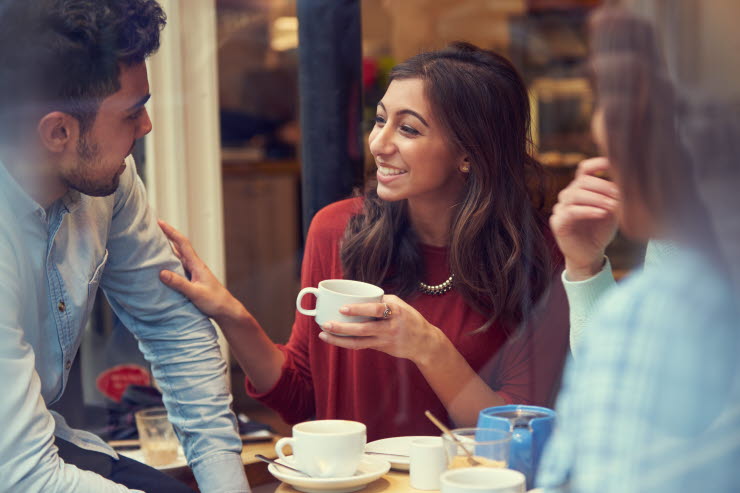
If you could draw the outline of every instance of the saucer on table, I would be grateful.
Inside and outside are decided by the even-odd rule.
[[[422,438],[430,438],[427,436],[404,436],[400,437],[395,437],[378,440],[368,443],[365,448],[365,452],[373,452],[373,456],[385,459],[389,461],[392,469],[404,471],[408,471],[410,466],[410,457],[411,444],[414,440]],[[383,454],[397,454],[395,455],[381,455]]]
[[[268,464],[268,470],[274,477],[300,491],[307,493],[329,492],[334,493],[347,493],[357,491],[386,474],[391,469],[388,461],[378,458],[365,456],[361,461],[355,474],[351,477],[337,478],[316,478],[308,477],[273,464]],[[284,464],[295,467],[295,462],[292,456],[287,456]]]

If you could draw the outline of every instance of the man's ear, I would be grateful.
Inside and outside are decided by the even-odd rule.
[[[79,131],[79,121],[67,113],[56,111],[47,114],[42,117],[38,124],[37,129],[41,143],[49,151],[55,153],[61,153],[72,143],[77,142],[77,135]]]

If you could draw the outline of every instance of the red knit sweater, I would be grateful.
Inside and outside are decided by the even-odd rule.
[[[322,342],[318,337],[320,330],[313,318],[297,312],[290,339],[286,345],[278,345],[286,357],[281,376],[271,391],[259,395],[246,380],[247,393],[279,412],[286,422],[295,423],[311,419],[349,419],[366,423],[369,440],[406,435],[435,435],[440,432],[422,414],[427,408],[437,416],[447,418],[446,410],[415,365],[408,360],[396,358],[375,350],[348,350]],[[520,344],[502,351],[507,338],[503,329],[494,325],[485,332],[470,334],[485,323],[485,318],[468,306],[454,289],[441,296],[418,295],[406,301],[423,315],[429,322],[442,330],[475,371],[485,371],[487,383],[509,403],[532,402],[531,346],[525,349]],[[315,215],[309,230],[302,268],[302,287],[315,286],[323,279],[343,278],[339,249],[340,242],[349,218],[361,210],[361,199],[349,199],[329,205]],[[450,276],[446,248],[422,246],[428,285],[441,283]],[[559,344],[567,346],[567,329]]]

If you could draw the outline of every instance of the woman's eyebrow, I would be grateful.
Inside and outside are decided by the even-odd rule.
[[[429,128],[429,125],[425,119],[421,115],[414,111],[410,109],[404,109],[397,112],[397,114],[401,115],[406,114],[416,117],[423,125]],[[386,108],[382,101],[378,102],[378,106],[382,108],[383,110],[387,112]]]
[[[398,113],[399,115],[406,114],[416,117],[422,124],[428,128],[429,128],[429,124],[426,121],[421,115],[414,111],[409,109],[403,109],[405,110],[400,110]]]

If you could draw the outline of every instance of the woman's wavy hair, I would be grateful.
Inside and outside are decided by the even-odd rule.
[[[541,166],[530,154],[530,107],[526,85],[510,62],[498,54],[457,41],[443,50],[419,54],[398,65],[391,71],[390,80],[420,79],[424,84],[425,95],[446,136],[453,145],[468,157],[470,165],[463,194],[451,225],[449,248],[450,271],[455,275],[454,286],[474,309],[488,317],[486,327],[496,321],[512,327],[522,321],[525,315],[546,290],[553,273],[551,241],[546,237],[547,224],[543,211],[543,175]],[[391,286],[401,298],[416,294],[419,281],[425,279],[418,241],[409,223],[406,201],[388,202],[379,199],[374,181],[365,192],[363,211],[350,219],[340,251],[346,277]]]
[[[0,4],[0,116],[4,116],[6,130],[13,123],[7,120],[23,115],[31,120],[51,111],[63,111],[79,119],[82,133],[92,126],[103,99],[119,90],[120,64],[131,66],[142,62],[159,48],[161,31],[166,23],[166,16],[156,0],[3,0]]]
[[[678,129],[680,102],[669,76],[655,31],[649,23],[621,7],[601,7],[589,18],[590,46],[590,68],[597,106],[603,113],[608,157],[619,179],[625,214],[629,213],[633,204],[640,203],[645,205],[654,219],[673,232],[689,231],[703,240],[714,253],[716,245],[710,219],[696,186],[691,160]]]

